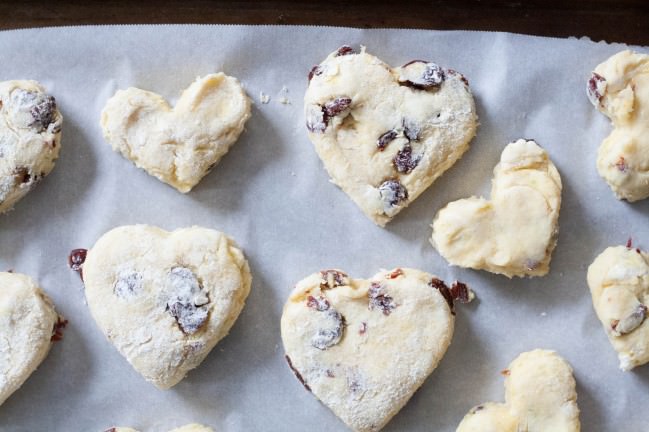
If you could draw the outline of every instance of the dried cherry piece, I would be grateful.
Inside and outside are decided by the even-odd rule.
[[[324,350],[339,343],[343,335],[345,326],[346,325],[344,316],[334,309],[330,308],[322,312],[326,315],[324,317],[328,322],[328,326],[323,328],[318,329],[318,330],[311,340],[311,345],[320,350]]]
[[[383,134],[378,138],[377,143],[377,147],[379,151],[383,151],[389,143],[395,139],[398,135],[398,134],[394,129],[389,131],[388,131]]]
[[[68,264],[70,268],[74,271],[78,272],[83,281],[82,267],[86,259],[88,250],[86,249],[75,249],[70,252],[68,259]]]
[[[317,298],[312,296],[308,296],[307,301],[307,307],[314,309],[317,311],[325,311],[329,309],[330,308],[330,304],[326,298],[322,296],[317,297]]]
[[[472,293],[466,284],[458,281],[454,281],[450,288],[451,297],[455,300],[465,304],[470,302],[472,299]]]
[[[328,118],[333,117],[343,112],[348,109],[351,104],[352,100],[351,98],[345,96],[341,97],[338,97],[324,104],[324,113]]]
[[[183,332],[190,335],[196,333],[208,319],[209,303],[209,297],[192,271],[185,267],[173,267],[168,275],[169,291],[169,298],[167,302],[166,309],[176,321]]]
[[[445,282],[437,278],[432,278],[429,284],[431,287],[437,289],[442,295],[448,304],[452,314],[455,315],[453,300],[453,297],[448,287]]]
[[[308,75],[308,81],[310,82],[314,76],[319,76],[322,74],[323,70],[321,66],[322,65],[316,65],[314,66],[313,66]]]
[[[356,52],[352,47],[347,45],[342,45],[336,52],[336,57],[341,56],[349,55],[352,54],[356,54]]]
[[[415,141],[419,139],[421,131],[421,127],[415,122],[411,120],[404,118],[402,121],[402,125],[406,138],[411,141]]]
[[[622,156],[620,156],[615,165],[619,171],[623,172],[627,172],[628,168],[628,166],[624,157]]]
[[[406,189],[398,180],[394,179],[390,179],[383,182],[379,187],[379,193],[381,198],[384,203],[390,206],[395,206],[408,198],[408,193]]]
[[[54,324],[52,332],[51,341],[56,342],[54,341],[59,341],[63,339],[63,331],[66,326],[67,326],[68,322],[69,321],[64,319],[60,316],[58,317],[57,318],[57,322]]]
[[[30,109],[30,113],[33,119],[31,126],[37,126],[41,130],[45,130],[53,121],[56,109],[56,102],[53,96],[47,95]]]
[[[370,310],[378,309],[382,311],[385,316],[389,315],[397,306],[394,301],[392,297],[388,295],[385,289],[380,283],[376,282],[372,282],[367,294],[369,298],[369,306],[368,306]]]
[[[402,269],[400,268],[398,268],[394,270],[389,274],[387,275],[388,279],[394,279],[404,274]]]
[[[597,73],[593,71],[591,77],[589,80],[587,86],[587,94],[590,101],[593,105],[597,107],[601,105],[601,100],[606,91],[607,87],[607,83],[605,78]]]
[[[412,152],[412,148],[410,144],[406,144],[401,150],[399,150],[393,159],[393,164],[395,169],[399,172],[405,174],[409,174],[418,164],[420,160],[420,157],[413,157]]]
[[[336,287],[341,286],[349,285],[349,279],[347,274],[343,272],[336,270],[331,269],[329,270],[322,270],[320,273],[321,277],[320,288],[322,290],[331,289]]]
[[[302,376],[299,372],[293,365],[289,356],[285,354],[285,358],[287,362],[290,369],[292,370],[296,377],[305,388],[307,390],[311,393],[311,389],[306,382]]]
[[[398,80],[402,83],[412,86],[416,88],[425,89],[436,87],[442,84],[445,78],[445,73],[443,68],[436,64],[431,62],[426,62],[422,60],[414,60],[401,67]]]

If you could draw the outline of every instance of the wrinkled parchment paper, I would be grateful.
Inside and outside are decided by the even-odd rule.
[[[586,268],[606,246],[624,244],[630,235],[638,247],[649,248],[649,200],[633,204],[617,201],[595,169],[596,149],[610,130],[609,121],[588,103],[584,87],[592,68],[625,46],[580,40],[551,39],[498,33],[296,27],[206,26],[115,26],[25,30],[0,32],[1,79],[37,79],[55,96],[65,118],[60,158],[54,171],[9,214],[0,216],[0,268],[26,273],[37,279],[69,321],[64,338],[22,388],[0,407],[0,431],[94,432],[119,424],[159,432],[190,422],[209,424],[218,431],[345,431],[345,426],[298,383],[284,361],[279,329],[282,306],[294,283],[317,269],[340,267],[355,277],[370,277],[379,269],[406,265],[433,273],[448,281],[458,279],[471,284],[479,299],[458,309],[454,340],[438,368],[385,431],[453,431],[471,406],[504,397],[500,371],[521,352],[537,348],[555,349],[575,367],[583,431],[637,431],[649,429],[649,365],[624,374],[618,369],[617,359],[594,312],[586,282]],[[331,184],[305,132],[301,105],[310,67],[344,43],[367,46],[368,51],[396,67],[412,59],[427,59],[462,72],[470,80],[481,124],[469,151],[458,163],[384,229],[374,226],[341,190]],[[117,225],[147,223],[170,229],[197,224],[227,232],[244,248],[253,273],[253,287],[246,306],[232,330],[201,365],[170,391],[161,391],[144,381],[105,339],[90,316],[79,277],[65,264],[71,248],[91,247],[101,234]],[[562,176],[564,186],[559,239],[548,277],[513,280],[483,272],[450,267],[428,243],[431,219],[449,200],[489,193],[491,174],[505,144],[519,137],[534,138],[548,151]],[[240,79],[255,103],[246,131],[222,161],[190,194],[183,195],[137,168],[113,151],[103,139],[99,125],[100,110],[117,89],[135,86],[159,93],[173,102],[197,76],[221,70]],[[261,92],[271,99],[261,104]]]

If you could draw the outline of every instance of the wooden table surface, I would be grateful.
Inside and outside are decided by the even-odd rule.
[[[39,0],[12,2],[0,0],[0,29],[87,24],[185,23],[296,24],[349,26],[366,28],[379,27],[490,30],[559,37],[587,36],[594,40],[649,45],[649,0],[521,0],[517,1],[491,0],[421,1],[336,0],[318,1],[220,1],[198,0],[117,1]]]

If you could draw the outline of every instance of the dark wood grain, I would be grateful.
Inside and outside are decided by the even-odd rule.
[[[89,24],[183,23],[294,24],[347,26],[367,28],[390,27],[440,29],[461,29],[503,31],[546,36],[587,36],[594,40],[649,45],[649,0],[556,0],[508,1],[468,0],[446,1],[435,0],[423,1],[357,1],[351,0],[305,1],[212,1],[206,0],[110,1],[95,2],[66,0],[36,0],[17,2],[0,2],[0,29]]]

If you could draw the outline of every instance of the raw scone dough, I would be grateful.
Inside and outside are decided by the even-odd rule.
[[[365,47],[357,54],[350,47],[342,47],[312,69],[308,88],[305,95],[305,115],[309,136],[334,183],[344,190],[367,216],[382,227],[418,196],[463,155],[476,132],[477,120],[473,98],[466,79],[458,72],[421,61],[416,61],[394,69],[377,58],[365,52]]]
[[[136,88],[121,89],[107,102],[101,116],[101,125],[105,139],[110,143],[113,149],[132,161],[138,167],[184,193],[189,192],[218,162],[240,135],[250,115],[250,101],[237,79],[218,73],[199,78],[185,90],[173,109],[160,95]]]
[[[233,240],[218,231],[199,227],[179,229],[171,233],[152,226],[137,225],[118,227],[104,234],[88,252],[82,271],[88,306],[101,330],[138,372],[160,389],[170,388],[181,380],[188,371],[198,366],[220,339],[226,335],[241,311],[250,289],[251,277],[247,261]]]
[[[503,373],[505,377],[505,403],[485,403],[472,408],[459,425],[456,432],[576,432],[580,431],[579,412],[577,404],[576,384],[569,364],[553,351],[537,350],[520,354]]]
[[[474,197],[452,202],[438,212],[433,222],[432,244],[444,258],[454,265],[483,270],[508,276],[541,276],[547,274],[552,253],[557,241],[559,211],[561,203],[562,182],[558,172],[545,151],[533,141],[519,140],[506,146],[501,156],[500,163],[495,167],[490,200]]]
[[[631,202],[649,197],[649,55],[637,53],[627,50],[618,53],[596,67],[588,83],[587,91],[589,98],[596,108],[610,118],[614,129],[602,143],[598,151],[597,166],[598,172],[606,181],[619,199],[625,199]]]
[[[54,98],[46,93],[42,86],[35,81],[21,80],[0,82],[0,213],[8,211],[25,195],[52,170],[59,153],[63,117],[58,110]]]
[[[443,282],[430,274],[412,269],[404,268],[380,272],[369,280],[350,278],[340,270],[327,270],[313,274],[298,282],[284,307],[281,323],[281,333],[288,363],[301,383],[351,428],[356,431],[378,431],[400,410],[436,367],[451,342],[454,326],[454,318],[449,290]]]
[[[46,357],[52,344],[52,339],[59,318],[50,299],[46,296],[31,278],[22,274],[6,272],[0,272],[0,405],[21,386]]]
[[[627,371],[635,367],[649,362],[649,318],[649,254],[631,247],[619,246],[608,248],[598,256],[588,269],[587,280],[591,291],[594,308],[604,328],[611,343],[618,354],[621,369]]]
[[[168,432],[215,432],[212,428],[198,424],[190,424],[174,429]],[[125,427],[115,427],[108,429],[103,432],[140,432],[134,429]]]

